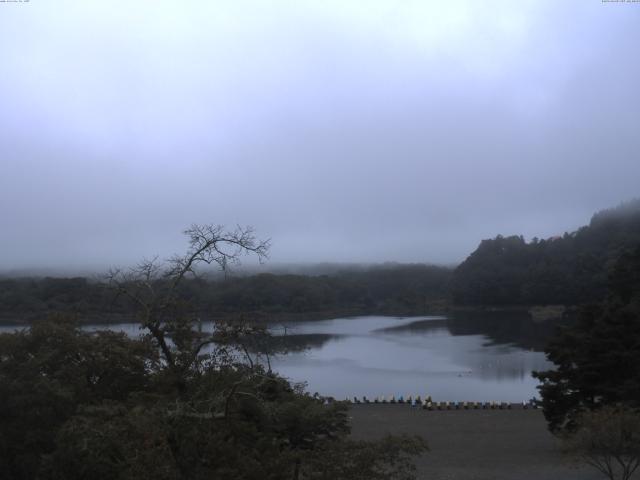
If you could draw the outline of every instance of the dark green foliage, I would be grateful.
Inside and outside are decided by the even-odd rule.
[[[621,256],[612,273],[610,281],[610,292],[606,302],[584,308],[576,325],[562,329],[545,350],[549,359],[556,365],[557,369],[533,374],[543,382],[540,388],[544,412],[552,431],[574,428],[577,416],[584,410],[592,410],[604,405],[624,405],[640,409],[640,274],[640,246],[633,251]]]
[[[34,478],[42,455],[53,450],[55,433],[75,413],[78,406],[109,400],[122,402],[134,391],[144,391],[148,386],[147,366],[154,361],[153,351],[145,341],[131,341],[121,334],[106,332],[92,335],[82,332],[71,322],[60,319],[55,322],[36,322],[28,332],[0,335],[0,470],[12,478]]]
[[[434,305],[441,305],[448,294],[448,283],[451,272],[449,268],[424,265],[386,265],[363,270],[348,270],[331,275],[314,276],[263,274],[245,277],[232,277],[222,280],[184,279],[177,289],[180,299],[192,309],[205,317],[223,313],[261,312],[267,314],[321,312],[388,313],[425,312]],[[45,278],[41,279],[0,279],[0,319],[13,323],[56,312],[76,315],[86,321],[130,319],[132,307],[130,300],[123,296],[116,298],[101,282],[90,282],[83,278]],[[158,284],[167,282],[159,278]]]
[[[29,320],[33,318],[40,318],[45,315],[55,312],[69,314],[97,314],[106,312],[125,313],[125,305],[121,302],[114,302],[113,295],[101,283],[91,282],[84,278],[55,278],[48,277],[39,279],[0,279],[0,314],[3,320],[9,320],[14,322],[19,319]]]
[[[381,311],[391,311],[426,310],[431,303],[442,300],[446,297],[450,272],[449,268],[423,265],[394,265],[374,268],[363,271],[347,271],[331,276],[311,276],[266,274],[234,279],[218,283],[215,295],[211,297],[209,306],[211,310],[233,311],[290,312],[319,312],[328,310],[351,309],[368,312]]]
[[[229,361],[224,347],[202,356],[181,372],[183,376],[180,389],[149,339],[133,340],[111,332],[88,333],[78,329],[74,322],[58,319],[50,322],[37,322],[29,331],[0,335],[0,469],[7,480],[40,479],[72,480],[77,479],[290,479],[297,470],[301,479],[330,472],[329,478],[362,478],[367,471],[372,475],[367,478],[412,478],[410,457],[422,453],[424,447],[419,439],[391,438],[380,442],[352,442],[348,440],[347,404],[327,403],[258,366]]]
[[[479,246],[454,272],[452,282],[453,303],[465,305],[512,305],[563,304],[576,305],[604,298],[606,294],[607,275],[617,258],[627,249],[640,244],[640,200],[636,200],[612,209],[603,211],[594,215],[589,225],[569,234],[544,240],[535,239],[528,243],[520,236],[498,237],[492,240],[483,240]]]

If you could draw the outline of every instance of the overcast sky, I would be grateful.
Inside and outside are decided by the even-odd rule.
[[[559,1],[294,0],[286,1],[96,1],[32,0],[27,3],[0,3],[0,270],[30,267],[95,267],[126,263],[154,254],[164,256],[185,250],[181,231],[192,222],[253,225],[260,236],[272,238],[271,262],[384,261],[453,263],[463,260],[481,240],[502,233],[545,237],[572,230],[588,222],[592,212],[640,195],[640,3],[593,0]]]

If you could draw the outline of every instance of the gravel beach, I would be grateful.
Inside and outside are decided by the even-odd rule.
[[[576,463],[562,454],[554,437],[547,430],[541,410],[470,410],[428,411],[404,405],[372,404],[352,405],[350,412],[352,419],[352,436],[357,439],[374,439],[387,434],[419,434],[428,441],[430,451],[416,461],[419,479],[443,480],[602,480],[602,475],[588,466]]]

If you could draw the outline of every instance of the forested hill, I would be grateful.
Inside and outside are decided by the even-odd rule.
[[[535,239],[527,243],[522,236],[498,236],[494,239],[482,241],[477,249],[454,271],[451,287],[454,304],[462,305],[533,305],[556,304],[572,305],[597,301],[605,297],[607,277],[615,261],[626,251],[640,245],[640,198],[597,213],[592,217],[590,224],[574,232],[543,240]]]

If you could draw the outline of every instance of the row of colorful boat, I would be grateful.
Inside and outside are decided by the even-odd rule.
[[[467,410],[474,409],[510,409],[514,408],[533,409],[538,408],[538,404],[534,400],[524,401],[520,403],[498,402],[494,401],[486,402],[472,402],[468,401],[454,402],[444,401],[438,402],[434,402],[430,396],[421,397],[420,395],[404,397],[402,396],[396,397],[392,395],[387,397],[381,396],[370,399],[365,396],[361,398],[355,397],[345,400],[354,404],[406,404],[428,410],[459,410],[463,409]]]

